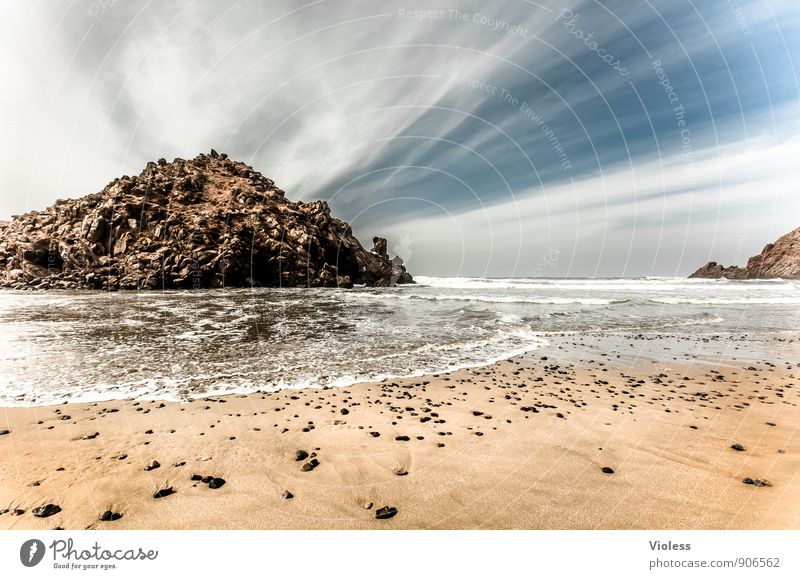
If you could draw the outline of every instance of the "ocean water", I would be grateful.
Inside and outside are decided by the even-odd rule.
[[[536,349],[547,352],[553,337],[567,334],[644,333],[747,338],[794,335],[800,327],[800,282],[780,280],[738,281],[671,278],[606,279],[442,278],[418,277],[418,285],[387,289],[245,289],[200,291],[99,293],[95,292],[0,292],[0,405],[33,405],[127,398],[182,400],[215,394],[327,385],[334,386],[383,377],[417,375],[485,364]]]

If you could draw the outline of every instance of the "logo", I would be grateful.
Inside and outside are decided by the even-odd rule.
[[[41,562],[45,554],[46,549],[44,543],[37,539],[32,539],[24,542],[20,549],[20,559],[23,565],[27,567],[33,567]]]

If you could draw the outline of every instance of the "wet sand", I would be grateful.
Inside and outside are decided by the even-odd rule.
[[[0,513],[1,529],[509,529],[800,529],[800,396],[796,342],[771,344],[785,359],[746,359],[732,342],[694,338],[682,341],[650,335],[606,337],[568,336],[555,340],[552,348],[485,367],[419,378],[389,380],[335,389],[309,389],[208,398],[185,403],[120,401],[0,410],[0,455]],[[34,517],[34,509],[50,504],[50,508]]]

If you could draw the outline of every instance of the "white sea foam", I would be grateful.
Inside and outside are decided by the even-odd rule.
[[[766,297],[715,298],[716,297],[698,298],[676,297],[668,297],[650,298],[650,302],[672,305],[755,305],[780,304],[800,304],[800,296],[796,297]]]
[[[800,324],[800,286],[790,281],[683,280],[674,278],[601,280],[441,278],[420,278],[420,284],[395,288],[343,290],[270,289],[151,293],[94,293],[0,292],[0,405],[35,405],[133,398],[174,400],[275,389],[349,385],[361,381],[444,372],[459,368],[480,366],[539,348],[548,349],[547,336],[596,332],[702,333],[713,327],[713,333],[796,332]]]
[[[447,294],[426,295],[412,294],[392,296],[398,299],[438,301],[468,301],[503,304],[528,304],[551,305],[568,305],[572,304],[589,305],[608,305],[616,303],[623,303],[628,300],[619,300],[603,298],[583,297],[553,297],[534,296],[528,297],[513,295]]]

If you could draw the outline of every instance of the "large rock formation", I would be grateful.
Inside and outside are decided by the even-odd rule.
[[[264,286],[268,287],[325,286],[352,287],[353,283],[380,286],[414,282],[399,258],[389,259],[384,238],[375,238],[375,251],[367,251],[354,236],[349,224],[332,217],[325,201],[291,203],[273,182],[243,163],[234,161],[212,150],[210,155],[201,154],[194,159],[150,162],[139,176],[117,178],[99,192],[79,199],[58,201],[45,211],[31,212],[0,224],[0,286],[18,289],[177,289]]]
[[[751,257],[745,267],[731,266],[725,267],[715,262],[709,262],[688,277],[693,278],[719,278],[724,277],[730,279],[785,278],[800,278],[800,227],[780,237],[773,243],[766,245],[760,254]]]

